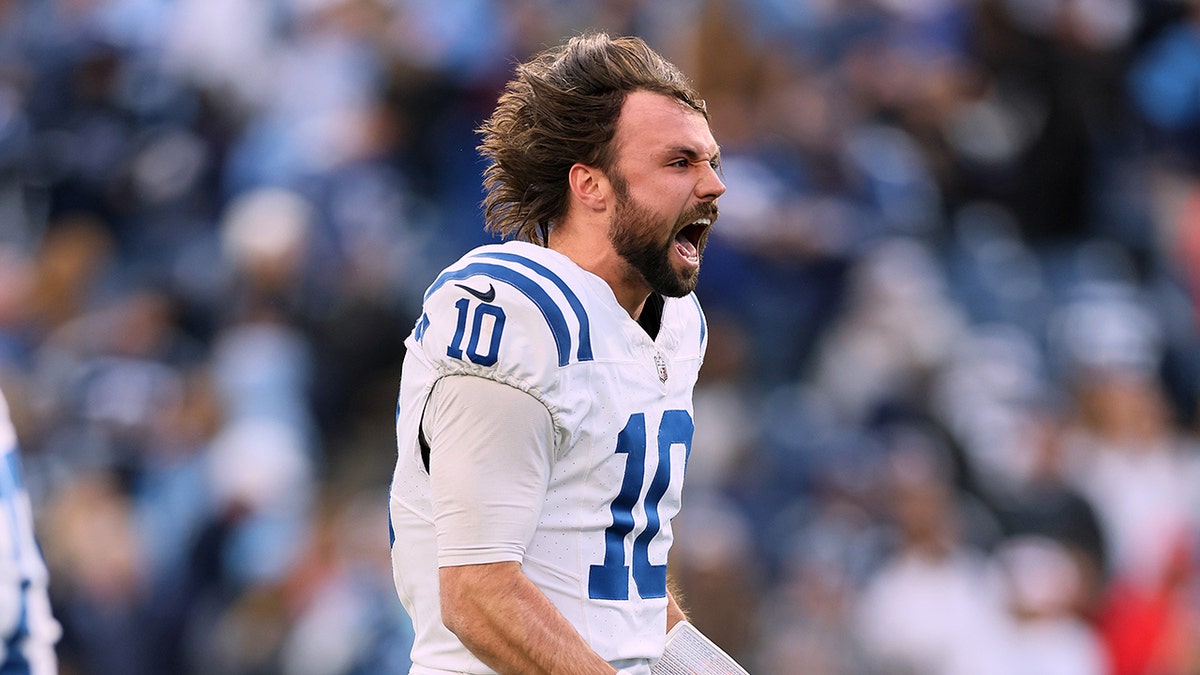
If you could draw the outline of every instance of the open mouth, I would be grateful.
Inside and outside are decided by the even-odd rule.
[[[700,252],[713,222],[709,217],[699,218],[680,229],[674,240],[676,249],[686,262],[694,264],[699,264]]]

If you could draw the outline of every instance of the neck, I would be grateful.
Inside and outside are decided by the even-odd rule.
[[[566,256],[585,270],[599,277],[609,285],[618,303],[635,321],[640,315],[651,290],[641,275],[630,267],[626,261],[618,255],[606,237],[601,241],[593,241],[587,237],[573,236],[571,230],[557,226],[551,229],[548,241],[548,247]]]

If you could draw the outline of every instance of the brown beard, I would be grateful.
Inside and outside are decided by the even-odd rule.
[[[611,171],[611,182],[617,197],[617,203],[609,238],[616,252],[634,269],[640,273],[653,292],[670,297],[684,297],[694,290],[698,281],[698,269],[689,269],[679,272],[671,264],[670,259],[675,243],[674,238],[683,224],[689,223],[702,216],[700,209],[671,224],[665,241],[658,240],[659,233],[666,229],[668,224],[653,214],[648,207],[634,201],[628,190],[628,185],[623,176]],[[697,250],[701,258],[705,243],[703,239],[697,243]]]

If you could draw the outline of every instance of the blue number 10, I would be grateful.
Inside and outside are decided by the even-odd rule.
[[[477,305],[473,314],[473,320],[465,356],[475,364],[486,366],[494,366],[498,357],[499,344],[505,323],[505,314],[499,306],[484,303]],[[463,297],[454,304],[458,311],[456,331],[447,349],[447,355],[462,360],[464,355],[462,344],[467,327],[467,318],[470,301]],[[478,349],[485,316],[491,316],[493,320],[490,342],[487,353],[480,353]]]
[[[647,438],[644,412],[632,415],[618,436],[616,453],[628,455],[621,487],[611,506],[613,522],[605,531],[605,553],[602,565],[592,565],[589,572],[589,598],[605,600],[628,600],[630,568],[625,559],[625,539],[635,528],[633,509],[638,503],[644,483]],[[676,444],[685,445],[685,458],[690,452],[694,426],[690,413],[684,410],[667,410],[661,420],[657,439],[658,463],[645,496],[646,527],[632,542],[632,577],[641,599],[666,597],[666,565],[652,565],[649,559],[649,544],[661,529],[659,505],[668,488],[671,476],[671,447]]]

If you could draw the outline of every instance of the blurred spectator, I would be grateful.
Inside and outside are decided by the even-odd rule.
[[[829,494],[816,508],[817,512],[807,525],[789,533],[792,549],[779,579],[772,587],[777,591],[764,596],[759,617],[761,636],[753,670],[784,674],[843,675],[873,673],[871,662],[863,648],[856,612],[865,569],[877,564],[877,541],[882,538],[882,528],[872,523],[870,513],[850,499]]]
[[[1152,131],[1156,147],[1165,155],[1164,159],[1194,171],[1200,167],[1200,105],[1196,99],[1196,92],[1200,90],[1200,11],[1193,6],[1180,10],[1190,15],[1162,30],[1142,51],[1129,72],[1129,89],[1132,102]]]
[[[386,528],[386,516],[376,508],[379,499],[386,499],[385,492],[367,492],[344,498],[333,496],[317,521],[310,537],[309,547],[287,584],[296,616],[282,647],[283,672],[289,675],[364,675],[407,671],[413,635],[410,623],[402,608],[392,602],[393,585],[387,540],[376,536],[380,527]]]
[[[154,634],[150,618],[155,600],[149,595],[129,498],[121,493],[112,475],[95,472],[75,477],[57,493],[47,507],[45,545],[52,577],[58,580],[53,588],[58,615],[64,626],[64,636],[60,653],[63,669],[68,671],[83,664],[92,672],[104,675],[122,673],[141,675],[156,672],[152,654],[155,644],[146,639]]]
[[[813,375],[815,385],[842,421],[852,424],[868,423],[884,405],[903,400],[907,392],[924,388],[924,382],[950,355],[952,347],[962,336],[964,319],[946,295],[945,281],[928,250],[917,242],[906,238],[882,241],[863,254],[853,272],[847,305],[832,324],[819,349]]]
[[[916,438],[893,452],[885,496],[899,541],[895,553],[869,580],[858,605],[858,635],[874,668],[886,673],[923,673],[947,675],[974,673],[1021,673],[1011,646],[1012,627],[1007,615],[998,573],[981,552],[963,544],[959,529],[965,526],[955,506],[956,495],[944,460],[935,448]]]
[[[1200,476],[1200,460],[1174,427],[1172,412],[1157,375],[1162,353],[1161,326],[1129,289],[1097,289],[1064,306],[1054,319],[1055,335],[1062,345],[1067,382],[1076,401],[1078,415],[1067,436],[1068,477],[1096,506],[1108,537],[1112,573],[1157,584],[1172,552],[1200,522],[1192,487]]]
[[[1018,537],[1007,542],[996,555],[1003,571],[1009,599],[1009,608],[1014,620],[1012,649],[1015,657],[1013,672],[1031,675],[1097,675],[1110,672],[1104,648],[1095,630],[1077,613],[1078,597],[1081,592],[1081,579],[1074,561],[1067,550],[1050,540],[1036,537]]]

